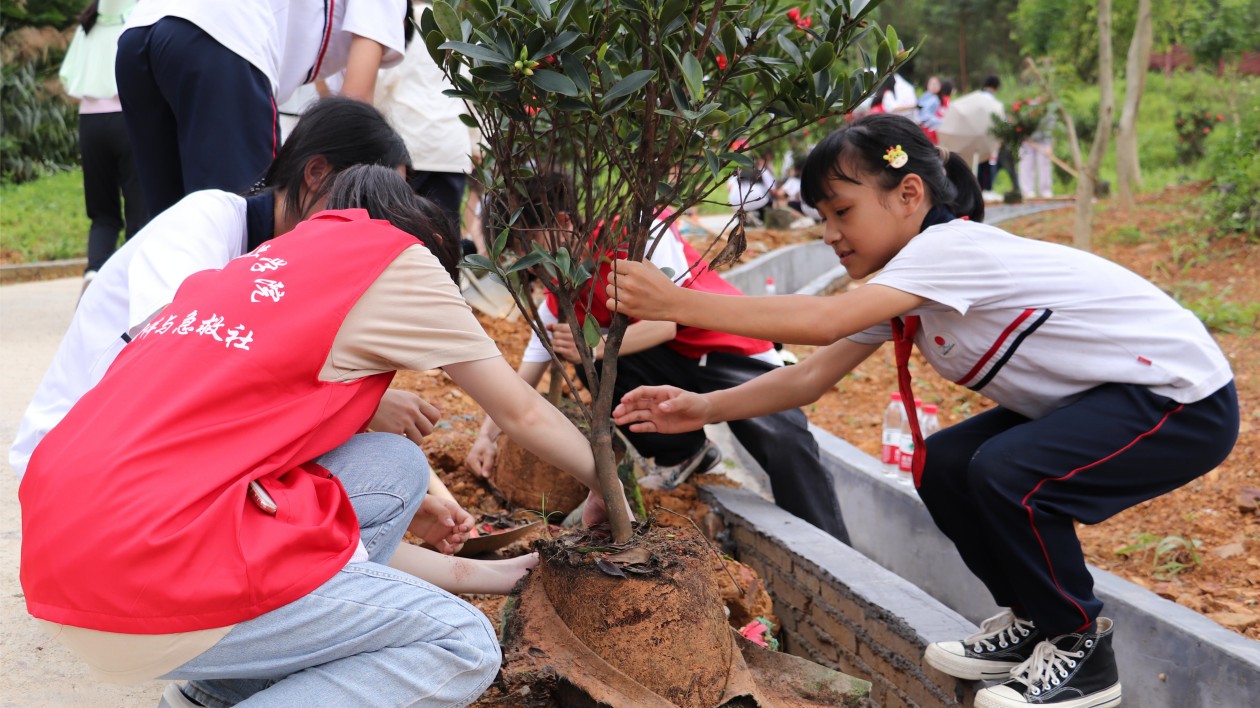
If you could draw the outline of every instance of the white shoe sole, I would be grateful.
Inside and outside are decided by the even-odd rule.
[[[171,682],[167,685],[163,692],[161,700],[158,705],[158,708],[198,708],[198,704],[194,703],[183,694],[178,683]]]
[[[1025,708],[1031,705],[1043,705],[1027,703],[1017,692],[1004,686],[982,689],[976,696],[974,708]],[[1121,684],[1118,683],[1102,691],[1077,699],[1044,704],[1050,708],[1112,708],[1121,704]]]
[[[1009,678],[1011,669],[1019,665],[1018,662],[1003,662],[974,659],[952,653],[935,644],[928,644],[925,654],[925,659],[930,666],[949,675],[966,680],[1005,680]]]

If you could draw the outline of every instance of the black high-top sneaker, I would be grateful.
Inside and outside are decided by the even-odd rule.
[[[1030,621],[1018,618],[1008,609],[984,621],[978,632],[961,641],[936,642],[927,647],[925,659],[929,665],[949,675],[968,680],[1003,680],[1009,678],[1011,670],[1030,657],[1035,646],[1045,638]]]
[[[1121,686],[1111,644],[1113,624],[1110,619],[1099,617],[1092,631],[1068,634],[1040,642],[1030,658],[1011,672],[1011,679],[1005,683],[977,692],[975,708],[1025,708],[1032,705],[1060,708],[1099,708],[1117,706],[1121,704]]]

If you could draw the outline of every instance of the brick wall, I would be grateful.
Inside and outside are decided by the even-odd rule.
[[[704,493],[728,526],[730,554],[754,568],[763,577],[774,600],[774,609],[781,621],[780,636],[785,651],[872,682],[871,703],[880,706],[971,706],[977,684],[952,678],[926,666],[921,656],[930,641],[961,638],[975,630],[975,626],[913,586],[843,544],[743,489],[707,488]]]

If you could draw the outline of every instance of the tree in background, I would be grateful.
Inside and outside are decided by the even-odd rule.
[[[1141,171],[1138,154],[1137,121],[1148,70],[1153,39],[1153,28],[1151,4],[1150,0],[1139,0],[1135,27],[1129,47],[1126,65],[1125,82],[1125,97],[1116,137],[1117,181],[1119,197],[1123,206],[1130,209],[1135,207],[1134,190],[1141,185]]]
[[[1098,0],[1097,12],[1098,42],[1098,83],[1100,94],[1098,125],[1087,162],[1077,175],[1074,244],[1077,248],[1088,251],[1092,246],[1092,224],[1094,209],[1093,202],[1102,159],[1106,151],[1114,112],[1112,36],[1111,31],[1111,0]]]

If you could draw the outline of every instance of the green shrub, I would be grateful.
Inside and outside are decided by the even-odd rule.
[[[1178,135],[1177,153],[1178,161],[1183,164],[1190,164],[1202,158],[1206,151],[1207,138],[1215,127],[1217,123],[1223,120],[1223,115],[1204,110],[1196,110],[1186,111],[1178,110],[1175,117],[1175,128]]]
[[[69,168],[78,163],[77,134],[77,110],[73,105],[47,88],[46,82],[52,79],[54,68],[46,62],[36,60],[5,65],[0,72],[0,123],[4,128],[0,136],[0,183],[15,183],[27,181],[58,170]]]
[[[1242,233],[1251,241],[1260,241],[1260,173],[1260,160],[1256,156],[1260,149],[1260,93],[1253,84],[1249,93],[1240,103],[1240,113],[1235,124],[1227,121],[1219,125],[1217,129],[1224,139],[1213,141],[1208,147],[1208,163],[1213,169],[1212,187],[1207,194],[1209,219],[1219,234]]]

